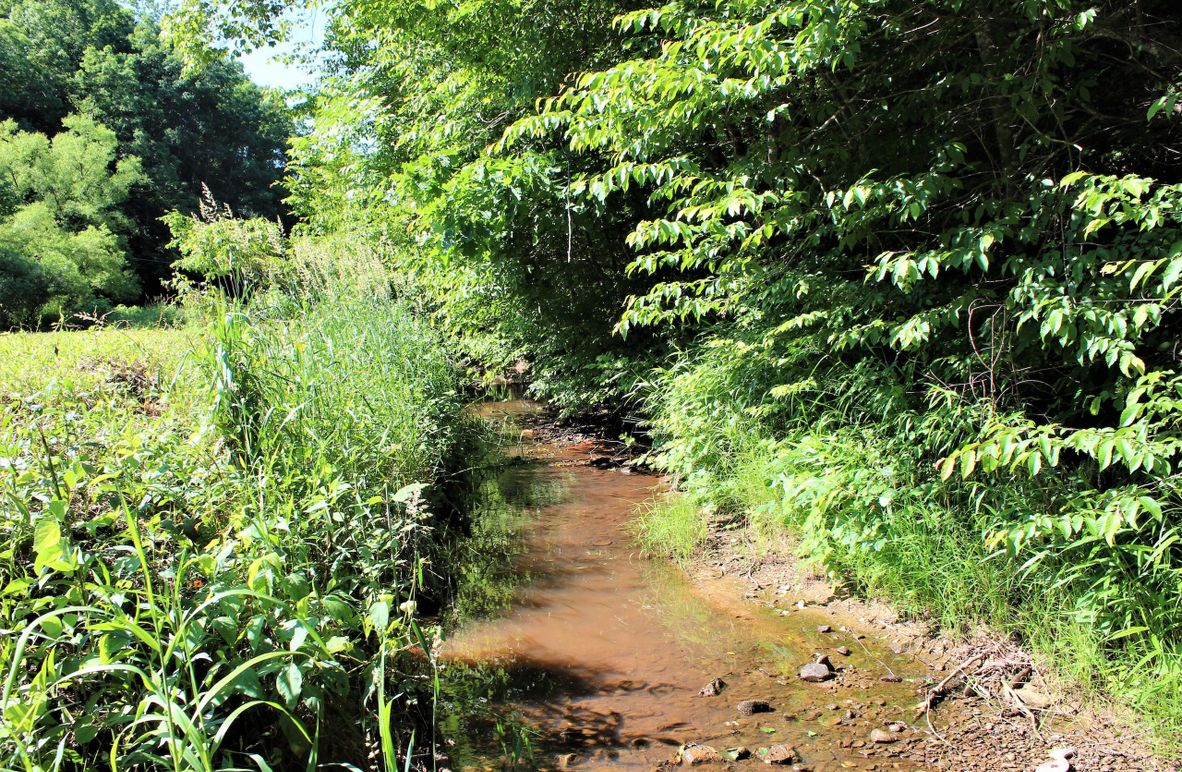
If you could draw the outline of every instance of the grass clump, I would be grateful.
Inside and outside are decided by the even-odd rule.
[[[680,562],[688,560],[705,540],[708,534],[707,523],[694,500],[689,497],[673,494],[650,503],[645,511],[636,518],[633,525],[646,552],[672,558]]]

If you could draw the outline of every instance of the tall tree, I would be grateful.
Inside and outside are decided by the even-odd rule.
[[[87,49],[110,47],[115,50],[129,50],[129,37],[134,26],[133,17],[114,0],[0,0],[0,77],[8,87],[0,91],[0,119],[13,118],[25,129],[54,135],[60,129],[62,119],[69,113],[77,111],[69,99],[70,85]]]
[[[168,276],[173,255],[165,248],[169,235],[159,218],[167,211],[194,211],[203,185],[243,216],[277,217],[282,211],[283,190],[277,185],[285,166],[285,144],[293,128],[281,95],[263,90],[248,81],[237,63],[217,59],[198,69],[188,69],[167,44],[160,42],[156,25],[143,21],[131,38],[135,48],[130,52],[92,48],[86,51],[71,84],[71,101],[83,113],[92,116],[116,132],[122,151],[142,158],[146,177],[124,209],[134,224],[130,240],[131,258],[138,274],[151,285]]]
[[[138,20],[115,0],[0,0],[0,119],[14,119],[21,128],[52,136],[61,130],[67,113],[84,114],[115,132],[118,157],[139,157],[145,172],[121,205],[130,262],[147,293],[156,294],[170,273],[174,256],[165,248],[169,235],[159,218],[168,211],[195,211],[203,185],[238,212],[272,218],[283,214],[283,192],[276,184],[283,175],[286,141],[294,129],[282,97],[254,86],[237,63],[216,56],[199,68],[187,68],[169,44],[161,41],[157,23],[146,14]]]

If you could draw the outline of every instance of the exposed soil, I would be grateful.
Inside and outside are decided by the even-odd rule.
[[[1033,770],[1053,759],[1049,754],[1056,749],[1073,749],[1072,769],[1104,772],[1182,769],[1177,762],[1156,757],[1135,737],[1131,719],[1083,699],[1041,669],[1034,658],[1011,640],[985,629],[970,637],[950,638],[923,621],[904,620],[887,604],[847,594],[794,559],[795,545],[788,539],[754,538],[746,528],[715,521],[703,552],[686,570],[697,585],[710,586],[724,576],[743,580],[743,597],[789,617],[807,614],[810,621],[821,613],[833,629],[886,642],[891,651],[923,663],[928,673],[914,685],[914,722],[923,736],[923,768],[946,770]],[[899,748],[874,748],[872,755],[886,759],[896,756]]]

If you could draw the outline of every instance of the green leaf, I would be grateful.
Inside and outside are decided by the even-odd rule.
[[[65,549],[62,540],[61,529],[57,518],[51,514],[46,513],[39,518],[35,527],[33,548],[35,556],[34,571],[39,574],[46,567],[58,567],[62,565],[66,556]]]
[[[368,620],[372,626],[373,630],[379,635],[384,635],[389,625],[390,605],[387,601],[378,601],[371,605],[368,612]]]
[[[289,709],[298,701],[302,691],[302,669],[294,662],[289,664],[277,674],[276,685],[278,691]]]
[[[1112,641],[1117,640],[1148,631],[1150,629],[1145,626],[1135,626],[1133,627],[1126,628],[1108,637],[1107,640]]]
[[[1163,96],[1153,102],[1148,109],[1146,116],[1146,121],[1150,121],[1166,106],[1167,97]]]

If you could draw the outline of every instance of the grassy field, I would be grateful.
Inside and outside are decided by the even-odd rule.
[[[182,366],[191,361],[191,353],[200,333],[191,329],[124,329],[107,327],[87,330],[52,332],[0,332],[0,394],[11,396],[29,395],[55,384],[67,389],[94,389],[110,379],[112,368],[144,367],[158,376],[171,378],[179,373]]]

